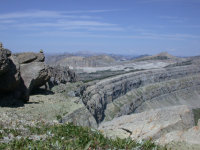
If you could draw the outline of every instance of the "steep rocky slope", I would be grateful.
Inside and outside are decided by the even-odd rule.
[[[110,78],[100,81],[93,85],[88,87],[84,93],[83,97],[83,101],[86,106],[89,110],[95,117],[98,123],[104,120],[105,116],[105,111],[109,103],[114,103],[116,99],[126,94],[130,91],[134,91],[136,95],[134,95],[128,99],[124,100],[120,102],[120,106],[115,107],[125,114],[129,114],[134,112],[136,108],[143,104],[144,101],[150,100],[159,96],[167,94],[169,95],[173,92],[183,90],[187,88],[193,88],[197,87],[197,92],[200,82],[199,77],[200,71],[200,67],[197,65],[191,65],[189,66],[175,67],[149,70],[141,71],[125,74]],[[138,88],[145,87],[146,86],[151,86],[143,91]],[[166,87],[161,85],[166,84]],[[124,108],[123,112],[120,110]],[[159,83],[159,85],[155,84]]]
[[[157,83],[153,84],[149,84],[138,88],[127,93],[127,94],[116,99],[112,102],[108,104],[105,110],[105,120],[111,120],[116,117],[128,114],[146,111],[149,110],[159,108],[163,108],[169,106],[178,105],[182,105],[182,104],[190,106],[193,108],[200,108],[200,79],[199,75],[194,75],[194,76],[179,78],[181,79],[174,79],[167,81]]]

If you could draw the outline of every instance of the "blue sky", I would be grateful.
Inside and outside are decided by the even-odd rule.
[[[0,41],[4,43],[4,47],[8,48],[14,52],[31,51],[36,52],[43,48],[46,53],[56,53],[84,51],[113,53],[120,54],[155,54],[163,51],[167,51],[171,54],[181,56],[187,56],[200,55],[200,0],[1,0],[0,11]]]

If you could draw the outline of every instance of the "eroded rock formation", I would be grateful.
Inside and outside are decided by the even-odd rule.
[[[27,102],[29,99],[29,95],[32,90],[37,88],[43,85],[48,81],[50,76],[49,77],[48,69],[45,64],[44,61],[44,54],[42,53],[27,53],[13,54],[8,50],[3,48],[2,44],[1,46],[0,51],[0,94],[1,98],[0,99],[0,104],[3,105],[11,105],[17,103],[18,103],[19,99],[20,101]]]
[[[185,77],[189,77],[197,74],[197,78],[189,80],[188,81],[183,79],[182,82],[173,85],[172,83],[167,86],[162,87],[162,86],[156,89],[152,88],[151,94],[149,94],[152,98],[157,95],[169,94],[174,91],[183,89],[191,87],[200,86],[199,81],[200,67],[197,65],[191,65],[189,66],[175,67],[169,68],[157,69],[135,72],[121,75],[103,80],[93,85],[88,87],[83,96],[83,101],[86,106],[89,110],[95,117],[98,123],[104,120],[105,115],[104,110],[105,112],[107,104],[111,103],[131,90],[135,90],[146,85],[160,83],[168,81],[175,79],[180,79]],[[147,96],[148,95],[142,94],[139,90],[135,97],[133,97],[126,102],[125,103],[121,102],[120,108],[127,104],[130,105],[132,101],[133,108],[132,111],[127,111],[127,114],[134,112],[134,109],[141,105],[142,101],[144,102]]]

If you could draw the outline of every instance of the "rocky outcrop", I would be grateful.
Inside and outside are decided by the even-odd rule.
[[[1,47],[0,52],[0,105],[8,105],[12,103],[16,103],[15,97],[17,99],[21,99],[25,98],[23,97],[25,89],[25,88],[22,83],[22,80],[20,74],[20,67],[18,62],[12,54],[11,56],[11,52],[8,50]]]
[[[29,100],[29,95],[31,91],[43,85],[48,81],[50,76],[49,77],[48,69],[44,63],[44,57],[43,53],[26,53],[14,54],[14,55],[8,50],[1,47],[0,52],[0,97],[1,95],[0,101],[0,105],[10,105],[18,102],[19,99],[25,102]]]
[[[26,52],[28,53],[22,53],[16,54],[14,55],[18,58],[18,62],[21,64],[24,64],[34,62],[44,62],[45,58],[43,53],[38,53]]]
[[[26,91],[25,95],[27,98],[28,100],[29,94],[30,94],[32,90],[36,89],[41,86],[43,85],[49,80],[50,76],[48,71],[48,67],[45,65],[44,60],[44,54],[42,53],[21,53],[15,55],[20,65],[20,73],[25,86],[27,90]]]
[[[112,78],[110,78],[100,81],[93,85],[88,87],[86,91],[84,92],[83,97],[83,101],[86,106],[96,119],[98,123],[99,123],[104,120],[105,114],[105,110],[107,106],[107,104],[111,103],[118,98],[124,95],[128,92],[150,84],[160,83],[163,82],[175,79],[175,80],[178,79],[195,75],[199,76],[200,72],[200,67],[197,65],[188,65],[190,66],[173,67],[169,68],[155,69],[148,70],[135,72],[117,76]],[[199,86],[199,79],[196,79],[197,82],[191,80],[187,82],[183,80],[180,87],[179,84],[177,84],[167,87],[161,87],[152,92],[152,96],[156,94],[156,90],[160,91],[158,95],[162,93],[164,94],[168,94],[174,90],[178,89],[180,90],[186,88],[192,87]],[[139,94],[139,99],[141,100],[137,100],[137,98],[133,98],[131,99],[133,107],[137,107],[140,103],[137,104],[138,101],[144,101],[145,99],[145,95]],[[124,106],[123,102],[120,107]],[[132,113],[129,110],[128,113]],[[135,104],[134,101],[135,101],[137,102]]]
[[[170,107],[162,109],[158,109],[140,113],[136,114],[121,116],[123,117],[116,118],[111,121],[107,122],[101,124],[99,128],[104,134],[110,137],[115,138],[113,137],[127,138],[129,137],[135,140],[151,139],[158,143],[163,145],[172,142],[185,142],[189,144],[199,144],[200,137],[200,133],[199,126],[194,127],[194,116],[192,110],[186,106],[173,106],[175,107]]]
[[[51,77],[49,81],[48,82],[50,88],[52,88],[52,87],[61,83],[65,84],[65,83],[69,82],[73,82],[77,81],[77,77],[75,73],[75,72],[70,69],[69,68],[69,67],[56,66],[54,67],[49,67],[49,72]]]

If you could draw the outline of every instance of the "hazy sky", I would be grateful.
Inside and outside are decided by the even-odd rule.
[[[8,48],[14,52],[29,51],[33,51],[37,52],[41,49],[48,53],[85,51],[114,53],[121,54],[155,54],[164,51],[166,51],[174,55],[184,56],[193,55],[200,55],[200,0],[1,0],[0,5],[0,41],[4,43],[4,47]]]

